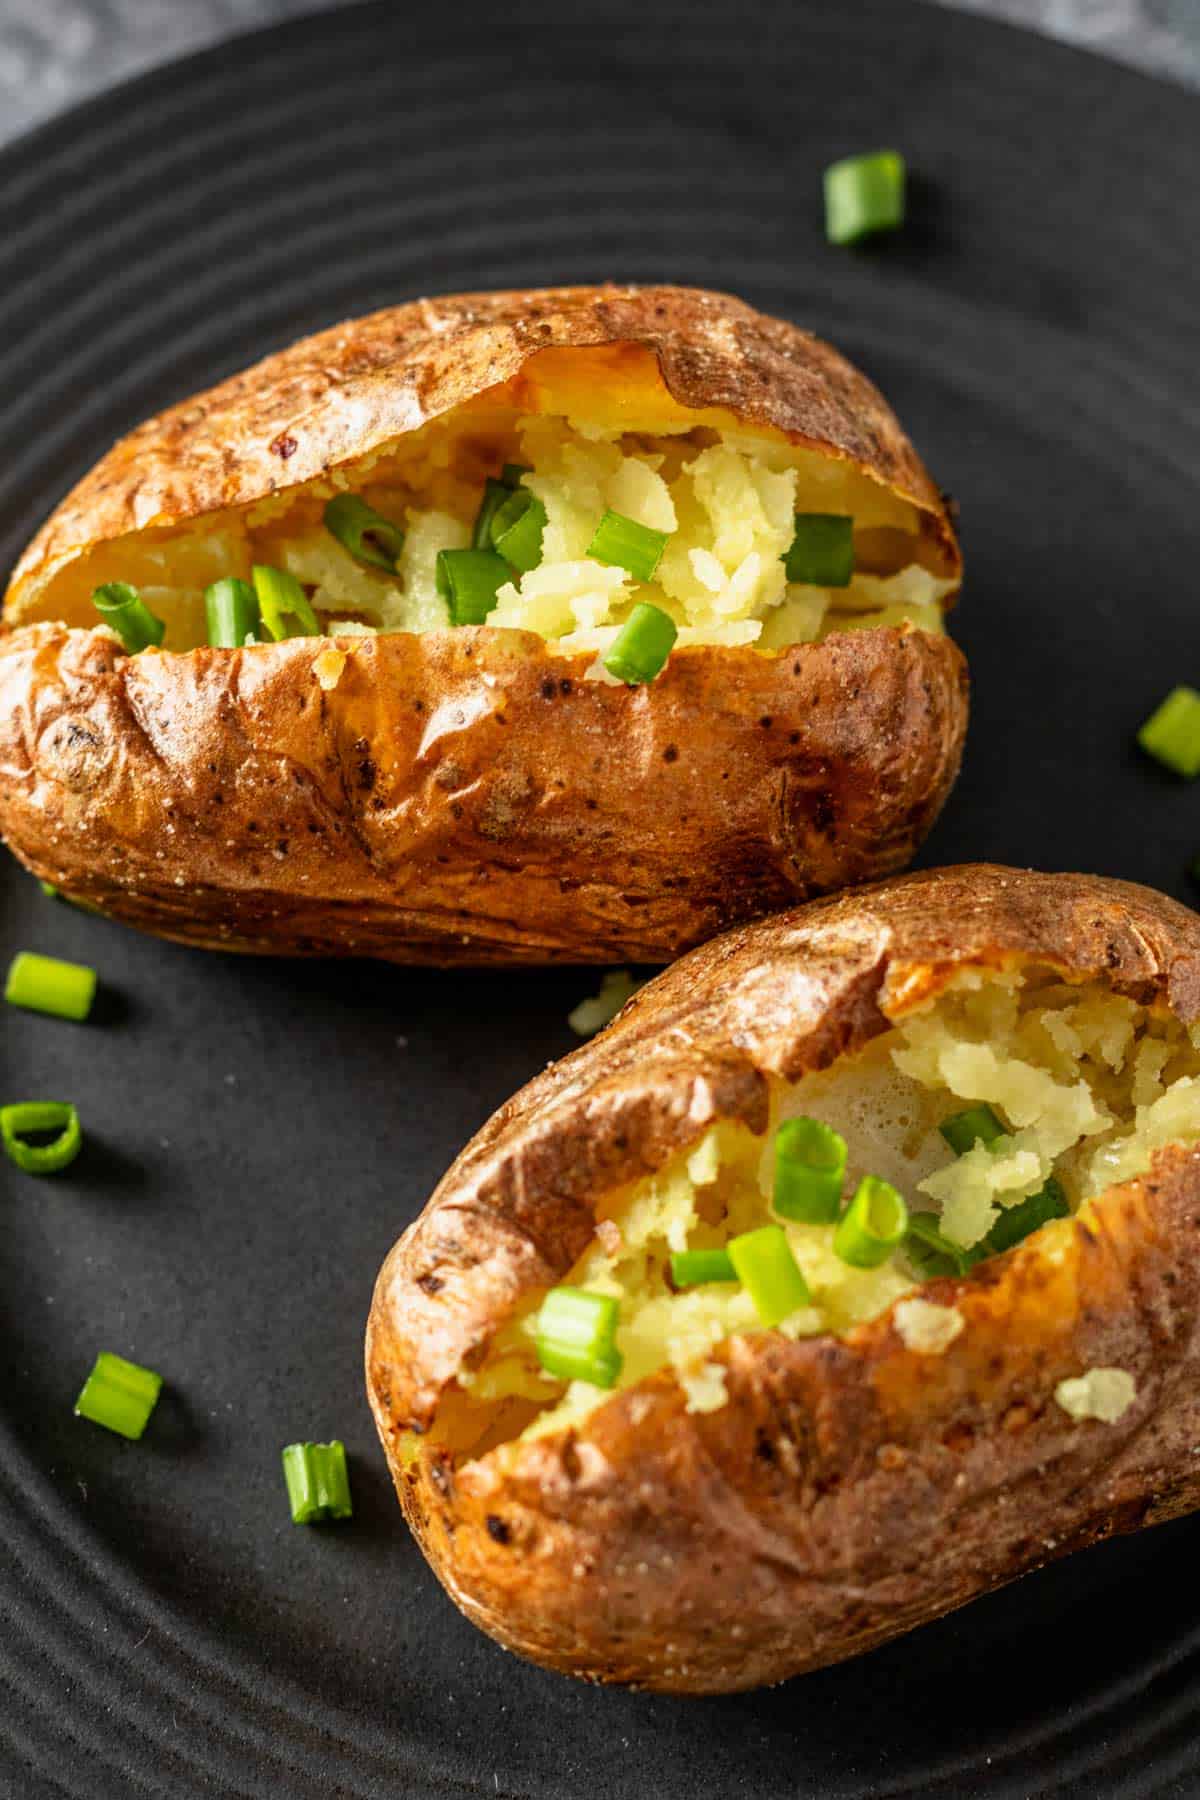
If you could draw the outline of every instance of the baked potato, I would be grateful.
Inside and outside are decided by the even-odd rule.
[[[726,296],[678,288],[603,287],[441,298],[390,309],[306,340],[133,431],[69,495],[22,556],[7,593],[0,644],[0,831],[25,865],[75,899],[167,937],[240,950],[368,954],[414,962],[664,961],[733,921],[904,865],[937,815],[957,771],[966,719],[965,662],[941,629],[960,582],[961,558],[949,510],[878,391],[824,342]]]
[[[368,1394],[404,1512],[437,1576],[468,1617],[512,1651],[576,1677],[677,1693],[719,1693],[777,1681],[874,1647],[1070,1550],[1183,1513],[1200,1502],[1200,918],[1163,896],[1121,881],[972,865],[901,878],[740,928],[696,950],[640,990],[606,1032],[537,1077],[481,1130],[386,1259],[375,1289],[365,1344]],[[797,1141],[841,1145],[839,1156],[796,1154]]]

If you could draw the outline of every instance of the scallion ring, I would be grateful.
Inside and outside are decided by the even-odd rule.
[[[341,493],[328,501],[324,510],[323,521],[326,528],[357,560],[393,574],[396,570],[406,536],[402,528],[376,511],[358,495]]]
[[[24,1173],[41,1176],[60,1172],[74,1162],[82,1147],[83,1137],[78,1113],[73,1105],[57,1102],[24,1102],[0,1107],[0,1136],[6,1156]],[[54,1133],[46,1142],[30,1142],[29,1138],[42,1137]]]
[[[243,580],[228,577],[211,584],[204,593],[208,644],[212,647],[241,648],[256,633],[260,620],[260,607],[254,587]]]
[[[136,588],[125,582],[112,582],[97,587],[92,594],[92,602],[106,624],[115,630],[128,654],[136,654],[149,647],[160,645],[165,634],[165,622],[146,607]]]
[[[676,624],[666,612],[650,603],[640,602],[634,606],[603,659],[603,667],[612,675],[629,685],[645,684],[655,679],[665,665],[678,635]]]
[[[255,564],[252,569],[253,586],[260,608],[262,625],[272,639],[279,641],[291,638],[321,635],[321,627],[314,610],[299,580],[289,572],[271,566]]]

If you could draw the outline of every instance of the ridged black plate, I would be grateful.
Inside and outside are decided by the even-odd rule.
[[[888,0],[694,2],[681,6],[405,8],[372,4],[237,42],[116,91],[0,156],[0,566],[108,441],[152,410],[329,320],[425,292],[618,276],[724,285],[832,336],[879,378],[963,511],[970,577],[959,632],[975,667],[975,714],[965,774],[925,861],[979,856],[1127,874],[1186,895],[1183,865],[1200,844],[1195,798],[1136,758],[1130,733],[1165,686],[1196,675],[1200,440],[1196,369],[1200,284],[1191,219],[1200,180],[1200,107],[1181,93],[982,21]],[[37,1185],[0,1166],[0,1571],[0,1789],[18,1799],[213,1795],[295,1800],[421,1795],[858,1797],[1192,1794],[1200,1790],[1200,1638],[1193,1568],[1200,1528],[1186,1521],[1049,1570],[859,1663],[754,1697],[691,1703],[585,1690],[520,1665],[474,1633],[443,1597],[401,1527],[361,1393],[360,1336],[377,1263],[464,1140],[502,1098],[571,1042],[564,1016],[595,976],[439,974],[227,960],[161,945],[48,902],[12,864],[4,870],[5,941],[94,962],[107,983],[102,1018],[85,1028],[5,1015],[3,1097],[74,1097],[90,1129],[87,1153],[67,1178]],[[911,230],[869,255],[830,251],[818,229],[817,172],[832,155],[887,141],[905,147],[919,176]],[[284,1441],[338,1433],[349,1443],[357,1510],[353,1526],[321,1533],[289,1525],[277,1462]],[[160,1368],[169,1387],[145,1442],[129,1446],[71,1417],[74,1394],[100,1346]]]

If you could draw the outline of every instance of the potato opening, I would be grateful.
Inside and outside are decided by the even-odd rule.
[[[779,433],[745,427],[721,410],[688,411],[670,399],[649,353],[619,346],[602,351],[547,351],[534,358],[521,377],[315,481],[280,492],[254,505],[105,542],[58,570],[35,595],[17,600],[14,616],[95,626],[92,592],[101,583],[130,582],[167,628],[163,648],[182,652],[207,642],[204,589],[224,576],[248,579],[255,563],[282,568],[301,582],[323,634],[337,636],[441,630],[456,622],[436,576],[439,551],[469,548],[488,484],[519,464],[522,485],[546,511],[539,560],[500,585],[487,624],[533,631],[566,654],[604,654],[636,603],[647,600],[672,616],[680,645],[752,646],[770,653],[838,631],[898,624],[940,633],[943,603],[958,585],[912,504],[833,455],[791,444]],[[796,513],[843,515],[853,520],[854,571],[844,587],[788,582],[783,560],[795,536]],[[350,492],[406,533],[394,568],[372,567],[324,525],[326,504]],[[669,537],[652,581],[587,554],[607,510]]]
[[[961,973],[932,1003],[905,1016],[858,1053],[774,1091],[770,1130],[761,1138],[739,1125],[719,1124],[655,1176],[597,1201],[595,1238],[562,1283],[617,1299],[621,1389],[670,1366],[692,1411],[716,1410],[726,1402],[725,1369],[713,1352],[730,1337],[764,1330],[749,1290],[728,1280],[677,1289],[671,1274],[672,1252],[723,1249],[732,1238],[773,1222],[781,1224],[812,1298],[775,1327],[787,1337],[847,1333],[924,1285],[926,1268],[911,1237],[875,1268],[853,1267],[837,1253],[834,1225],[775,1221],[772,1210],[776,1129],[785,1119],[808,1116],[836,1129],[849,1146],[843,1205],[866,1175],[882,1178],[966,1256],[969,1280],[1002,1236],[996,1226],[1054,1178],[1072,1213],[1110,1187],[1146,1171],[1156,1148],[1200,1139],[1200,1031],[1095,984],[1073,985],[1043,967]],[[579,1422],[609,1397],[610,1389],[547,1376],[536,1353],[541,1293],[530,1296],[493,1339],[478,1367],[463,1371],[444,1399],[432,1434],[464,1459]],[[939,1130],[944,1121],[980,1104],[993,1109],[1004,1135],[956,1154]],[[920,1348],[943,1350],[962,1324],[942,1307],[921,1307],[915,1317],[927,1334]],[[1069,1229],[1061,1218],[1035,1228],[1044,1235]]]

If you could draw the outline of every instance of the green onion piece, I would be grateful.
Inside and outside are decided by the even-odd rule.
[[[503,559],[493,551],[476,549],[452,549],[438,552],[436,567],[437,590],[449,605],[452,625],[458,626],[483,623],[495,606],[499,589],[511,579],[511,571]]]
[[[825,223],[828,242],[841,245],[852,244],[878,232],[896,229],[903,224],[905,215],[906,166],[903,156],[893,149],[847,157],[827,167],[824,174]]]
[[[536,1348],[542,1367],[552,1374],[570,1380],[580,1380],[609,1389],[615,1385],[624,1361],[614,1342],[619,1312],[617,1298],[563,1285],[547,1292],[537,1321]]]
[[[802,1117],[784,1122],[775,1135],[775,1164],[772,1206],[778,1217],[809,1223],[831,1223],[837,1221],[847,1159],[847,1143],[838,1133],[814,1118]]]
[[[100,585],[93,591],[92,602],[106,624],[116,631],[128,653],[135,654],[148,647],[160,645],[165,633],[165,622],[152,613],[142,600],[136,588],[122,581]]]
[[[810,1293],[803,1275],[795,1260],[784,1229],[778,1225],[768,1225],[733,1238],[728,1245],[728,1253],[738,1277],[750,1295],[763,1324],[772,1327],[810,1301]]]
[[[1144,750],[1174,772],[1188,779],[1194,779],[1200,772],[1200,693],[1188,686],[1178,686],[1171,691],[1138,732],[1137,741]]]
[[[90,1013],[97,986],[97,975],[91,968],[29,952],[18,952],[9,967],[5,989],[5,1000],[10,1004],[69,1020],[84,1021]]]
[[[852,578],[855,565],[853,535],[853,518],[849,516],[811,513],[796,513],[794,517],[795,533],[792,543],[784,558],[786,578],[789,583],[831,588],[848,586]]]
[[[1010,1207],[1003,1208],[983,1241],[981,1248],[985,1256],[1000,1254],[1014,1246],[1051,1219],[1067,1217],[1070,1210],[1063,1188],[1054,1177],[1050,1177],[1041,1190]]]
[[[510,494],[496,512],[491,523],[492,545],[500,556],[521,573],[537,568],[542,559],[543,533],[547,523],[546,510],[539,500],[522,487]]]
[[[208,586],[204,594],[208,644],[213,647],[239,648],[245,645],[247,638],[255,634],[260,622],[259,602],[254,588],[248,582],[235,578],[224,578]]]
[[[954,1243],[940,1231],[935,1213],[911,1213],[903,1243],[904,1253],[925,1279],[949,1275],[964,1276],[978,1258],[974,1252]]]
[[[252,569],[253,584],[261,612],[262,625],[271,638],[278,641],[290,638],[321,635],[321,626],[299,580],[288,572],[266,565],[254,565]]]
[[[981,1104],[947,1117],[940,1125],[939,1131],[950,1148],[958,1155],[967,1154],[979,1141],[988,1147],[1006,1134],[1006,1127],[989,1105]]]
[[[73,1105],[56,1102],[26,1102],[0,1107],[0,1136],[6,1156],[23,1172],[34,1175],[44,1175],[60,1172],[70,1165],[79,1154],[83,1140],[79,1117]],[[39,1144],[27,1142],[28,1137],[50,1133],[57,1134],[48,1142]]]
[[[512,463],[506,463],[503,467],[500,479],[503,486],[511,490],[519,487],[525,475],[533,472],[531,466]]]
[[[611,674],[629,685],[645,684],[653,680],[665,665],[677,636],[676,623],[666,612],[650,603],[640,602],[634,606],[603,659],[603,666]]]
[[[877,1177],[867,1176],[860,1183],[834,1234],[833,1249],[843,1261],[856,1268],[875,1268],[886,1262],[905,1237],[908,1221],[907,1209],[901,1196],[891,1184]]]
[[[130,1439],[140,1439],[157,1402],[162,1386],[162,1376],[111,1353],[103,1352],[98,1355],[94,1366],[75,1404],[75,1413]]]
[[[607,565],[624,567],[636,580],[647,583],[652,581],[671,534],[652,529],[610,509],[605,512],[586,552],[586,556]]]
[[[39,880],[39,886],[44,896],[51,899],[57,899],[59,896],[59,889],[53,884],[44,880]]]
[[[727,1251],[719,1249],[673,1252],[670,1259],[672,1281],[677,1288],[715,1282],[736,1282],[738,1278],[732,1261]]]
[[[394,573],[405,541],[405,533],[402,528],[376,511],[357,495],[342,492],[330,500],[324,509],[323,522],[332,535],[359,561]]]
[[[472,531],[471,546],[476,549],[490,549],[492,545],[491,525],[497,512],[511,496],[512,488],[503,482],[489,478],[485,484],[484,495]]]
[[[352,1516],[353,1510],[344,1444],[339,1440],[333,1440],[326,1444],[308,1442],[290,1444],[282,1450],[282,1463],[293,1523],[306,1524],[332,1519],[344,1519]]]

